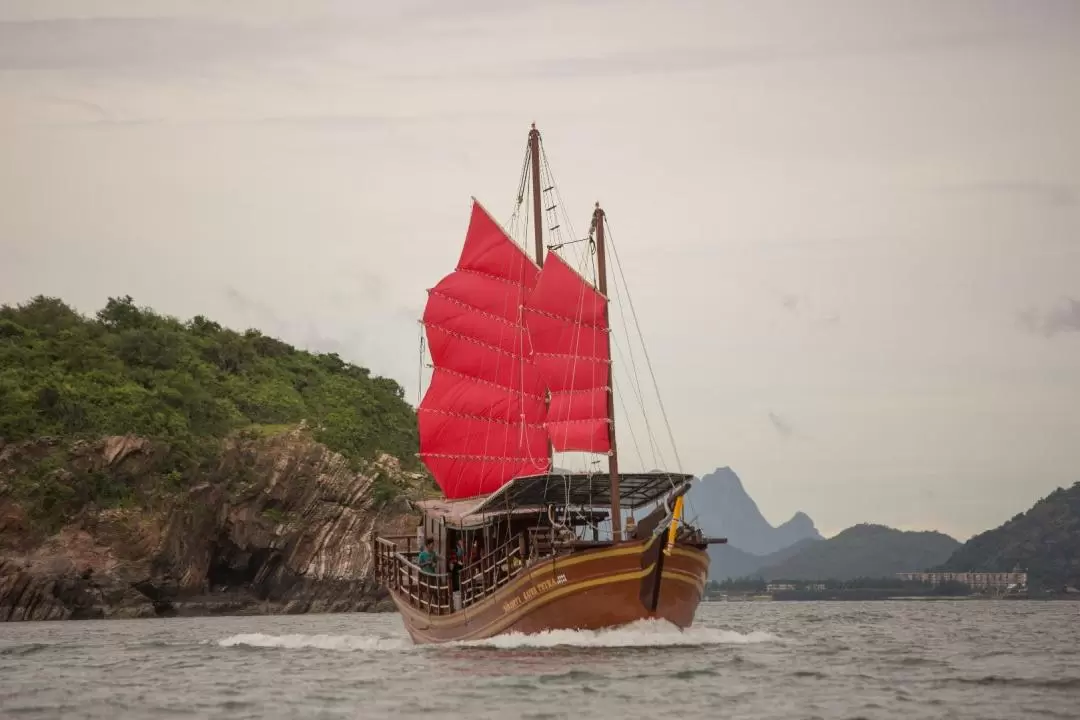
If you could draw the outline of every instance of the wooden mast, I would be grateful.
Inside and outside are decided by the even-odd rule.
[[[544,259],[543,234],[543,225],[540,162],[540,133],[532,122],[529,138],[530,165],[531,175],[535,252],[535,259],[538,266],[543,267]],[[549,462],[549,472],[553,467],[553,447],[549,436],[546,445],[546,451]],[[550,399],[545,396],[545,405],[549,405]]]
[[[543,223],[540,168],[540,134],[533,122],[529,135],[530,165],[531,172],[533,211],[535,254],[535,259],[538,266],[542,267],[544,259],[543,236],[542,227]]]
[[[622,531],[617,446],[614,419],[613,373],[609,368],[609,380],[607,392],[607,415],[609,419],[608,430],[610,447],[609,462],[612,538],[615,543],[621,540]],[[604,312],[605,327],[610,328],[609,318],[609,304],[607,297],[606,257],[605,234],[605,214],[597,201],[592,220],[595,231],[598,283],[598,291],[605,297]],[[607,336],[608,354],[610,359],[611,338],[609,329]]]

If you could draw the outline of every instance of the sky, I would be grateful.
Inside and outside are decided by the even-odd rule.
[[[684,471],[700,474],[728,464],[774,524],[805,510],[827,536],[860,521],[947,532],[961,539],[1008,520],[1054,489],[1080,480],[1080,3],[1067,0],[601,1],[441,1],[3,0],[0,4],[0,304],[51,294],[90,314],[120,294],[182,319],[201,313],[235,328],[255,327],[303,347],[330,352],[399,380],[415,403],[420,375],[418,323],[426,293],[456,263],[473,195],[505,223],[513,209],[529,123],[538,123],[567,214],[584,233],[594,201],[602,201]],[[640,467],[637,454],[630,421],[618,424],[623,468]]]

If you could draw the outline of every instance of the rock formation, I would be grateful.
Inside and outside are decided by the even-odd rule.
[[[57,441],[47,439],[0,446],[0,620],[30,620],[213,614],[299,613],[390,609],[388,600],[372,581],[372,534],[412,534],[418,521],[407,500],[423,491],[423,476],[402,471],[396,459],[385,455],[357,470],[342,456],[313,441],[303,426],[271,438],[236,437],[227,441],[215,467],[208,469],[202,482],[182,490],[161,493],[153,504],[105,509],[89,506],[57,532],[44,536],[5,491],[5,483],[31,461],[48,453]],[[144,438],[124,435],[81,444],[70,450],[71,464],[138,483],[141,469],[149,466],[159,448]]]

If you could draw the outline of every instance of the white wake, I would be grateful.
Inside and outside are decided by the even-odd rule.
[[[270,635],[259,633],[238,634],[219,640],[217,644],[223,647],[247,646],[251,647],[297,649],[309,648],[349,652],[396,651],[417,648],[454,647],[480,647],[504,649],[571,647],[608,647],[612,648],[741,645],[782,641],[779,637],[766,632],[756,631],[745,634],[716,628],[694,627],[684,630],[664,621],[643,620],[622,627],[597,631],[583,630],[555,630],[532,634],[510,633],[482,640],[455,642],[442,645],[415,646],[408,638],[358,635],[306,635],[302,634]]]
[[[664,621],[652,620],[641,620],[621,627],[596,631],[584,630],[554,630],[531,634],[512,633],[481,640],[456,643],[462,646],[506,648],[538,648],[563,646],[578,647],[644,647],[740,645],[779,641],[779,637],[760,631],[743,634],[733,631],[714,628],[694,627],[684,630]]]

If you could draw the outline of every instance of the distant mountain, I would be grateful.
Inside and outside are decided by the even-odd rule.
[[[922,532],[902,531],[880,525],[860,524],[845,530],[834,537],[818,542],[805,543],[783,560],[762,566],[759,574],[766,579],[815,580],[846,580],[858,577],[887,577],[899,572],[924,570],[944,562],[960,547],[960,543],[947,535],[932,531]]]
[[[1012,570],[1016,566],[1028,573],[1029,588],[1038,589],[1059,590],[1067,585],[1080,589],[1080,481],[1068,489],[1060,488],[1038,502],[1026,512],[1019,514],[999,527],[973,537],[943,563],[941,570],[960,572],[971,571],[1003,572]]]
[[[717,581],[759,576],[762,568],[782,562],[791,556],[799,552],[807,545],[819,542],[816,538],[805,538],[798,542],[768,555],[755,555],[744,551],[732,545],[711,545],[708,549],[710,560],[709,579]]]
[[[765,556],[752,555],[732,545],[726,545],[710,545],[707,551],[710,559],[709,572],[709,580],[718,581],[754,576],[762,565]]]
[[[777,527],[772,526],[763,516],[754,501],[744,488],[740,479],[730,467],[723,467],[702,477],[688,494],[688,500],[697,516],[699,524],[708,535],[728,538],[730,545],[752,555],[765,556],[790,546],[804,539],[821,539],[820,535],[811,519],[804,513],[798,512],[788,521]]]

